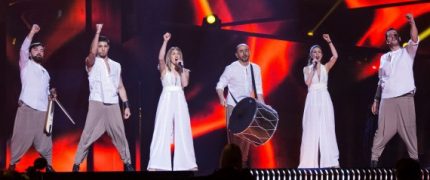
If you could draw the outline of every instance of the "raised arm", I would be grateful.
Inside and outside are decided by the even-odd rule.
[[[128,119],[129,118],[131,114],[129,106],[129,104],[127,96],[126,90],[123,83],[122,78],[120,78],[120,80],[118,88],[119,95],[123,103],[124,111],[124,119]]]
[[[328,62],[327,62],[325,66],[326,66],[327,72],[329,72],[332,67],[333,67],[336,62],[338,58],[338,54],[336,49],[329,35],[330,34],[323,34],[323,36],[324,40],[328,43],[332,54],[332,56]]]
[[[103,24],[96,24],[96,33],[92,41],[89,54],[86,59],[86,65],[89,73],[90,70],[91,72],[91,69],[95,62],[95,60],[97,53],[98,43],[101,30],[102,30]]]
[[[411,40],[415,43],[419,42],[418,41],[418,31],[415,23],[414,18],[412,14],[408,13],[406,16],[407,19],[411,27],[410,28],[410,32]]]
[[[19,62],[21,69],[29,60],[29,48],[31,44],[32,38],[33,40],[34,35],[40,31],[40,27],[36,24],[34,24],[31,29],[29,33],[26,37],[21,47],[20,52],[20,57]]]
[[[419,40],[418,35],[418,31],[415,23],[414,18],[412,14],[408,13],[406,16],[408,23],[409,21],[410,27],[410,36],[412,43],[409,43],[406,47],[406,49],[408,52],[412,57],[412,59],[414,58],[418,47],[418,42]]]
[[[171,37],[171,34],[168,32],[166,32],[163,36],[163,40],[164,40],[162,45],[160,49],[159,56],[159,69],[161,74],[165,71],[166,67],[165,57],[166,53],[167,44]]]
[[[316,63],[311,63],[313,64],[312,66],[308,66],[304,67],[303,71],[304,75],[305,83],[308,87],[312,84],[312,80],[314,75],[317,70],[315,64]]]

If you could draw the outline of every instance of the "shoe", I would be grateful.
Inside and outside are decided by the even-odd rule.
[[[74,164],[72,170],[72,172],[79,172],[79,165]]]
[[[124,171],[127,172],[131,172],[135,171],[133,167],[130,163],[126,163],[125,165],[124,163]]]
[[[8,171],[15,171],[16,165],[12,165],[10,164],[8,168]]]
[[[370,168],[377,168],[378,166],[378,161],[376,160],[371,160]]]
[[[52,173],[55,172],[55,171],[51,165],[48,165],[46,168],[46,172]]]

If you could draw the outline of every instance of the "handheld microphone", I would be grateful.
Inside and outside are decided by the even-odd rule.
[[[179,61],[178,64],[180,67],[181,68],[183,69],[184,67],[181,61]]]

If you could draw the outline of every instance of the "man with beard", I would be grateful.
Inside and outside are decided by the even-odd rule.
[[[260,67],[256,64],[250,62],[249,59],[250,54],[248,45],[243,43],[236,46],[236,51],[235,55],[238,60],[232,63],[226,67],[217,84],[216,89],[220,102],[222,106],[227,107],[227,126],[228,128],[230,116],[236,103],[235,100],[238,102],[244,98],[254,96],[252,73],[251,72],[253,68],[253,74],[254,74],[256,90],[257,97],[253,97],[264,104],[262,84],[261,73]],[[250,143],[249,142],[238,137],[233,134],[227,129],[227,134],[229,143],[237,144],[240,148],[242,153],[242,159],[243,167],[248,167],[248,159]],[[227,86],[229,92],[226,100],[224,96],[224,90]]]
[[[35,148],[48,163],[47,172],[51,172],[54,171],[52,167],[52,138],[48,134],[44,133],[45,118],[48,105],[48,98],[56,98],[55,90],[52,90],[53,97],[50,97],[49,85],[50,77],[46,69],[42,65],[44,61],[44,47],[42,43],[36,42],[31,43],[34,35],[40,31],[40,27],[35,23],[21,46],[19,63],[20,71],[20,75],[22,87],[18,102],[19,106],[16,115],[11,143],[11,159],[9,167],[9,170],[15,170],[15,165],[33,144]]]
[[[110,42],[105,36],[100,36],[103,24],[96,24],[96,33],[92,42],[90,52],[85,61],[87,70],[90,90],[88,112],[83,132],[80,139],[72,171],[78,173],[80,164],[88,154],[88,148],[99,138],[100,138],[106,131],[111,138],[113,143],[117,149],[123,162],[124,162],[125,171],[135,171],[131,164],[131,160],[128,143],[126,137],[120,109],[118,102],[118,93],[123,103],[124,111],[123,119],[127,119],[131,116],[126,91],[121,78],[121,65],[108,57],[109,46]]]
[[[378,166],[378,160],[389,140],[390,140],[397,132],[406,144],[409,156],[413,159],[418,160],[417,140],[416,129],[416,120],[414,100],[415,88],[413,72],[413,65],[419,42],[418,31],[412,14],[407,14],[406,17],[410,25],[410,34],[411,38],[404,48],[401,45],[401,39],[397,31],[391,28],[385,32],[386,42],[391,51],[381,56],[379,72],[379,80],[377,90],[372,107],[372,113],[379,114],[378,123],[378,128],[375,134],[372,150],[371,165],[373,168]]]

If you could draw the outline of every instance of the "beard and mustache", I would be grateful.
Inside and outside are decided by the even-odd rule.
[[[31,58],[31,59],[40,64],[43,64],[44,62],[44,58],[39,54],[38,54],[34,56],[29,57]]]

